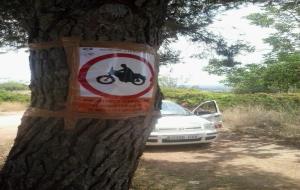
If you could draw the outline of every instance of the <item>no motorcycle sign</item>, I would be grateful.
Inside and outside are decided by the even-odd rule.
[[[79,50],[80,59],[77,79],[79,84],[79,95],[75,100],[75,109],[80,112],[87,113],[100,113],[106,115],[126,115],[147,113],[151,107],[151,100],[152,102],[155,74],[154,64],[155,60],[154,55],[146,52],[120,49],[108,48],[80,47]]]

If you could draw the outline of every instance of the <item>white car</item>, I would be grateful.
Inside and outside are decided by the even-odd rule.
[[[155,128],[151,133],[147,141],[147,145],[167,145],[188,144],[205,143],[209,143],[215,141],[218,135],[217,127],[219,129],[222,125],[221,114],[217,105],[215,101],[208,101],[201,104],[192,111],[190,111],[175,103],[171,101],[165,100],[162,102],[161,117],[157,121]]]

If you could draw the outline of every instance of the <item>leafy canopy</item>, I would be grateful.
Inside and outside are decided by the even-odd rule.
[[[238,7],[241,4],[250,1],[238,0],[187,0],[167,0],[162,2],[167,4],[167,13],[162,17],[163,23],[161,34],[161,43],[163,48],[160,52],[161,56],[161,64],[172,63],[180,61],[179,53],[170,49],[169,44],[177,40],[179,36],[184,36],[188,39],[196,43],[203,43],[207,45],[217,53],[223,56],[227,59],[223,64],[230,65],[235,65],[234,57],[241,50],[248,49],[239,42],[233,45],[229,45],[219,36],[208,30],[207,26],[214,22],[215,16],[225,10]],[[72,17],[76,16],[78,10],[84,11],[96,7],[100,7],[101,4],[108,3],[120,3],[126,6],[135,6],[137,2],[132,0],[123,1],[115,0],[107,2],[103,0],[75,1],[67,0],[63,1],[29,0],[24,1],[20,0],[0,0],[0,46],[13,46],[17,48],[25,47],[28,41],[31,42],[32,38],[36,33],[38,27],[43,27],[39,21],[42,19],[43,14],[53,13],[57,14],[57,19],[64,17]],[[54,3],[56,7],[60,7],[60,9],[46,9],[43,7],[49,7],[50,3]],[[142,0],[138,4],[146,2]],[[258,2],[254,0],[253,2]]]
[[[270,4],[263,9],[265,10],[261,13],[257,13],[251,14],[247,17],[251,22],[251,23],[262,27],[273,28],[275,32],[274,32],[268,37],[263,41],[268,44],[272,47],[272,52],[267,55],[268,59],[276,58],[279,54],[288,53],[292,53],[300,49],[300,1],[284,1],[284,3],[274,4]]]
[[[232,87],[236,92],[241,93],[271,92],[282,92],[297,91],[297,89],[300,89],[300,52],[295,52],[297,53],[283,55],[282,53],[276,61],[275,59],[273,64],[248,64],[243,67],[239,68],[232,68],[230,72],[227,73],[226,78],[223,82],[228,86]]]
[[[272,3],[268,4],[262,8],[262,12],[252,14],[246,17],[252,22],[250,23],[263,27],[273,28],[274,32],[263,41],[272,47],[272,51],[265,55],[265,59],[263,63],[257,64],[242,65],[239,63],[232,65],[226,65],[223,60],[212,59],[206,69],[209,73],[220,75],[225,75],[226,79],[223,81],[226,85],[230,86],[237,92],[280,92],[297,91],[300,87],[300,21],[300,2],[294,1],[285,1],[277,3]]]

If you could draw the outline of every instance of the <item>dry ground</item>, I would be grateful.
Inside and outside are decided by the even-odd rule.
[[[16,112],[25,110],[28,105],[26,103],[16,102],[1,102],[0,105],[0,115],[2,112],[2,114],[6,112],[10,112],[14,111]]]
[[[168,190],[195,189],[210,189],[219,190],[223,189],[234,190],[259,189],[263,190],[272,189],[280,189],[295,190],[300,189],[300,150],[295,148],[279,144],[274,140],[263,138],[256,138],[238,135],[228,130],[223,130],[218,141],[210,146],[197,145],[189,146],[157,147],[148,147],[143,155],[134,179],[132,189],[139,190],[159,190],[164,189]],[[0,114],[0,166],[7,155],[10,148],[17,130],[17,126],[20,121],[21,113],[16,113],[12,114]]]
[[[225,189],[232,190],[237,189],[241,190],[250,189],[260,190],[275,189],[300,189],[300,153],[299,149],[278,145],[271,140],[247,137],[248,136],[241,137],[228,131],[223,131],[219,140],[211,146],[196,145],[190,146],[164,147],[148,147],[143,156],[138,169],[134,182],[134,188],[147,190],[156,189],[198,189]]]
[[[4,112],[0,112],[0,169],[5,158],[9,151],[11,146],[12,146],[13,140],[15,138],[17,130],[17,126],[18,126],[21,120],[21,115],[22,117],[23,112],[10,112],[8,113]]]

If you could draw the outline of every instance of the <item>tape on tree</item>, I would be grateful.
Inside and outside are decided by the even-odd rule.
[[[62,38],[60,42],[41,43],[28,45],[32,49],[44,49],[56,47],[64,47],[66,54],[70,72],[68,97],[66,103],[66,110],[56,111],[43,110],[35,108],[29,108],[25,115],[31,116],[64,117],[65,121],[67,127],[72,127],[78,118],[92,118],[117,119],[152,114],[157,81],[157,67],[158,58],[154,49],[146,45],[133,43],[109,42],[82,42],[77,38]]]

